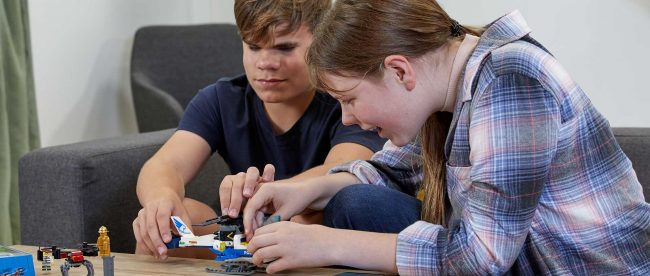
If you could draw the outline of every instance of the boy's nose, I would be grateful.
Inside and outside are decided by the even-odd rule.
[[[258,69],[263,70],[273,70],[278,69],[279,65],[279,58],[275,55],[269,51],[265,51],[263,50],[258,59],[256,64]]]

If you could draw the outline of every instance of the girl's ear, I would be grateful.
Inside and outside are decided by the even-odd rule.
[[[416,83],[416,79],[415,72],[411,64],[407,58],[401,55],[390,55],[384,59],[384,67],[388,70],[389,74],[393,75],[396,79],[398,83],[403,84],[408,91],[414,90]]]

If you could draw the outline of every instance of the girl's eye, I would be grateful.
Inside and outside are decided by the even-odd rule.
[[[260,50],[260,47],[259,47],[255,45],[248,45],[248,48],[252,51],[256,51]]]

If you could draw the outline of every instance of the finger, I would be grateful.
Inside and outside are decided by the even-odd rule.
[[[243,198],[242,194],[242,190],[244,185],[246,174],[242,172],[240,172],[232,178],[233,182],[230,199],[230,203],[228,215],[232,218],[238,217],[240,208],[241,208]]]
[[[255,237],[257,237],[259,235],[264,235],[272,233],[278,230],[278,228],[285,227],[287,222],[277,222],[279,223],[274,223],[263,226],[260,227],[256,229],[255,233]]]
[[[249,241],[253,239],[255,228],[256,230],[259,226],[256,219],[253,219],[252,222],[251,231],[248,231],[248,228],[245,227],[244,230],[245,230],[245,234],[247,241]]]
[[[133,252],[137,255],[148,255],[155,256],[155,254],[148,249],[143,243],[137,243],[136,245],[135,252]]]
[[[297,268],[296,264],[288,259],[289,258],[280,258],[273,261],[267,266],[266,271],[269,274],[273,274],[277,272],[289,269],[296,268]]]
[[[139,222],[137,216],[136,219],[135,218],[132,224],[132,227],[136,241],[136,243],[142,243],[142,239],[139,228]]]
[[[247,251],[251,253],[255,253],[259,249],[263,248],[277,244],[277,240],[276,236],[271,233],[267,233],[269,234],[261,235],[257,234],[249,243],[247,247]]]
[[[257,212],[255,221],[256,223],[256,229],[262,226],[264,222],[264,213],[262,212]]]
[[[259,176],[259,170],[255,167],[249,167],[246,173],[244,185],[243,190],[243,195],[248,198],[250,198],[253,194],[253,192],[258,183]]]
[[[246,236],[251,237],[255,230],[257,225],[253,225],[253,223],[256,219],[257,213],[260,212],[262,207],[267,204],[270,199],[265,189],[262,189],[256,193],[252,198],[250,198],[244,209],[243,214],[243,222]]]
[[[263,181],[266,182],[270,182],[274,181],[275,171],[275,167],[271,164],[267,164],[264,169],[264,171],[262,177]]]
[[[142,208],[139,212],[139,220],[140,226],[139,224],[140,235],[144,244],[148,249],[148,250],[152,252],[154,256],[158,257],[158,254],[148,234],[147,229],[146,210]]]
[[[232,177],[234,176],[229,175],[225,177],[224,178],[219,187],[219,191],[221,210],[221,215],[227,215],[229,212],[230,201],[232,188]]]
[[[157,221],[157,216],[158,208],[150,208],[146,213],[147,227],[146,231],[149,236],[152,245],[151,249],[162,257],[166,254],[166,248],[163,243],[161,238]]]
[[[260,266],[264,263],[264,260],[275,259],[279,257],[278,254],[278,246],[276,245],[271,245],[271,246],[260,248],[253,255],[252,260],[255,265]]]
[[[158,212],[156,214],[156,220],[158,227],[159,232],[161,235],[162,241],[166,243],[167,242],[171,241],[171,237],[170,232],[171,231],[170,226],[171,218],[170,220],[172,206],[163,205],[158,208]]]

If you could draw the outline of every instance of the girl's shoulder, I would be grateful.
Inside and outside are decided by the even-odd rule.
[[[522,39],[508,43],[491,51],[490,55],[486,57],[484,69],[491,69],[496,76],[514,74],[523,75],[531,78],[538,79],[544,74],[544,71],[549,69],[549,65],[557,63],[557,60],[545,49],[540,45]]]

